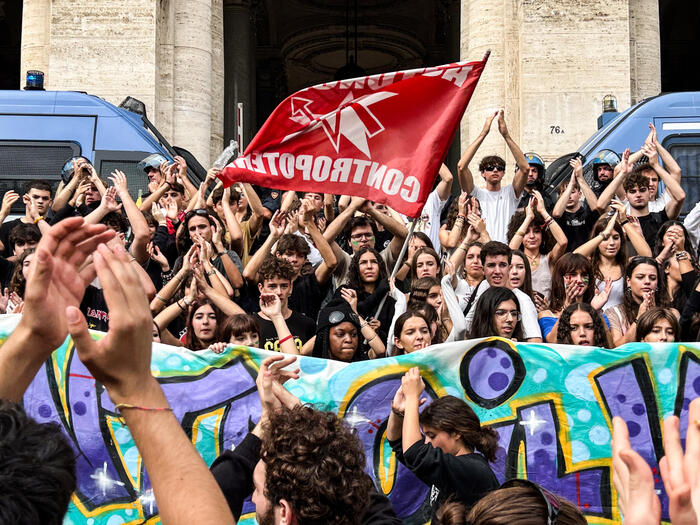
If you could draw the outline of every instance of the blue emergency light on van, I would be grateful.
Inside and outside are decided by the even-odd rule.
[[[139,191],[146,192],[148,180],[143,170],[138,170],[138,163],[150,155],[158,154],[171,161],[174,155],[184,155],[188,163],[188,174],[195,184],[204,177],[203,170],[192,156],[184,150],[171,147],[145,115],[145,106],[135,99],[128,97],[126,107],[118,107],[96,96],[78,92],[29,90],[21,91],[0,91],[0,195],[11,188],[21,194],[25,181],[38,179],[48,181],[56,186],[60,180],[64,165],[71,157],[82,156],[89,160],[104,179],[115,169],[123,171],[128,178],[130,190],[135,198]]]

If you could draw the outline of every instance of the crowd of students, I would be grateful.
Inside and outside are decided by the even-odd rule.
[[[148,470],[162,516],[178,524],[193,511],[175,497],[183,477],[154,452],[170,446],[182,454],[173,462],[195,470],[202,486],[182,496],[186,501],[206,505],[217,523],[230,523],[251,491],[262,523],[395,523],[395,512],[363,472],[364,460],[358,440],[333,416],[302,406],[281,384],[297,375],[287,369],[298,354],[348,362],[416,352],[444,342],[494,336],[515,340],[613,348],[629,342],[698,341],[700,294],[697,242],[700,231],[697,206],[682,222],[677,220],[684,201],[679,166],[658,141],[653,126],[637,152],[626,150],[616,165],[606,156],[595,161],[592,186],[584,179],[581,158],[571,160],[572,174],[553,199],[543,190],[544,164],[535,154],[525,155],[510,135],[502,111],[490,116],[457,165],[456,196],[452,172],[445,166],[416,223],[386,206],[357,197],[275,191],[240,182],[224,189],[213,168],[198,187],[188,179],[185,159],[151,155],[139,165],[149,179],[148,193],[134,201],[124,174],[117,170],[104,179],[82,156],[66,161],[58,190],[41,181],[30,182],[22,196],[26,214],[0,226],[0,312],[23,314],[20,324],[2,349],[2,398],[18,401],[37,368],[70,330],[81,358],[122,410]],[[462,400],[447,396],[420,410],[423,386],[418,368],[407,372],[392,402],[387,437],[398,459],[431,487],[431,518],[438,523],[512,523],[516,518],[503,501],[535,510],[532,523],[585,523],[578,508],[531,483],[515,481],[500,487],[488,463],[495,458],[496,436]],[[241,344],[281,353],[263,362],[258,382],[264,416],[242,445],[220,457],[211,468],[224,498],[180,429],[149,370],[151,341],[222,354]],[[621,421],[614,427],[618,492],[633,502],[646,475],[630,447]],[[512,184],[502,185],[507,163],[499,156],[484,156],[477,166],[485,185],[477,186],[469,166],[494,123],[516,161]],[[700,405],[695,401],[689,431],[687,457],[699,459]],[[697,512],[698,475],[678,460],[677,446],[673,469],[676,482],[685,476]],[[3,222],[20,196],[11,190],[3,196],[0,218]],[[137,348],[125,360],[116,349],[129,341]],[[98,344],[87,335],[87,328],[108,332]],[[217,494],[197,500],[207,487]]]

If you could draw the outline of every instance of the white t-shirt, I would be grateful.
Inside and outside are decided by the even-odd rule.
[[[516,196],[512,185],[508,185],[497,191],[491,191],[481,188],[475,186],[471,194],[478,199],[482,210],[482,216],[486,225],[486,229],[490,236],[491,240],[507,243],[507,230],[509,222],[516,210],[519,200]]]
[[[414,232],[424,232],[430,239],[436,252],[440,253],[441,247],[439,237],[440,225],[440,215],[447,201],[441,201],[436,189],[429,194],[420,216],[416,222]],[[407,227],[412,219],[403,216]]]
[[[518,300],[520,308],[523,333],[525,339],[542,338],[541,330],[538,321],[538,317],[536,308],[531,298],[519,289],[514,289],[513,291]],[[467,332],[471,331],[472,324],[476,309],[476,305],[480,296],[491,286],[485,278],[478,286],[475,298],[470,309],[465,316],[466,320]]]

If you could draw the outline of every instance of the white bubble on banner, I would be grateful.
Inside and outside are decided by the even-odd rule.
[[[673,371],[668,368],[664,368],[658,372],[658,379],[661,384],[668,384],[672,381],[673,377]]]
[[[534,373],[532,377],[532,380],[536,383],[541,383],[546,380],[547,376],[547,370],[543,368],[538,368]]]
[[[582,442],[578,440],[571,441],[572,457],[572,461],[574,464],[583,461],[589,460],[591,455],[587,445]]]
[[[591,442],[597,445],[607,445],[610,441],[610,434],[609,430],[605,427],[600,425],[593,426],[589,432],[589,438]]]

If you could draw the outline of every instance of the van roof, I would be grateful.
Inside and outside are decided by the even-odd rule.
[[[99,97],[82,92],[70,91],[40,91],[0,90],[0,113],[29,114],[59,114],[82,115],[113,116],[118,115],[126,117],[137,122],[139,126],[143,126],[141,116],[124,109],[118,107]]]

